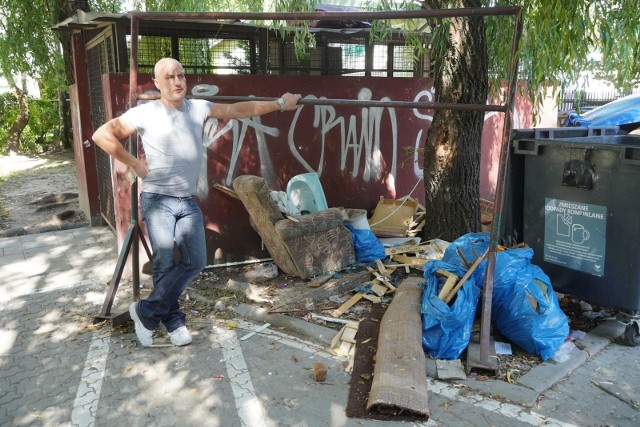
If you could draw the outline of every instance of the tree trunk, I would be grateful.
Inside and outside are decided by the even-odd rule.
[[[65,88],[60,88],[58,92],[59,105],[59,136],[63,147],[68,148],[73,148],[73,137],[70,106],[68,101],[69,97],[68,92]],[[58,35],[62,48],[62,53],[65,71],[66,82],[67,86],[74,83],[73,63],[71,43],[71,33],[66,31],[60,31]],[[60,20],[66,19],[66,16]]]
[[[23,131],[27,125],[29,118],[29,109],[27,97],[28,93],[26,89],[26,75],[21,76],[22,88],[18,87],[12,79],[7,79],[12,89],[17,101],[19,109],[18,115],[8,131],[7,138],[7,149],[9,153],[20,153],[20,138]]]
[[[479,197],[481,141],[485,112],[436,110],[425,144],[424,159],[425,203],[427,221],[423,231],[425,239],[438,238],[451,241],[466,233],[479,231],[481,227]],[[436,102],[474,104],[486,104],[488,94],[487,49],[483,17],[451,18],[449,30],[450,45],[441,63],[436,64],[434,84]],[[455,7],[481,7],[480,0],[457,0]],[[428,8],[446,7],[447,1],[428,0],[423,3]]]

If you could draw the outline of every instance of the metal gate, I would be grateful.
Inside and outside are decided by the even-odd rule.
[[[89,95],[91,110],[91,122],[94,130],[100,127],[105,121],[105,109],[101,78],[102,74],[116,71],[114,55],[114,43],[111,29],[109,28],[87,42],[87,68],[89,84]],[[100,206],[100,213],[109,226],[115,230],[116,226],[114,204],[110,157],[102,150],[96,150],[96,165]]]

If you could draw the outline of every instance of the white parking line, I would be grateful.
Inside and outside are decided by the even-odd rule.
[[[253,387],[248,369],[235,331],[214,324],[213,331],[222,349],[223,356],[239,417],[243,426],[252,427],[264,427],[263,409]]]
[[[496,412],[506,417],[537,426],[541,425],[559,427],[578,427],[573,424],[563,422],[559,420],[541,415],[520,406],[495,400],[479,394],[460,393],[461,387],[456,386],[440,381],[428,379],[428,392],[433,393],[448,399],[472,405],[490,412]],[[325,350],[316,343],[309,342],[278,331],[269,329],[262,331],[256,331],[259,327],[247,321],[239,320],[238,327],[242,329],[257,332],[268,338],[277,340],[281,343],[322,357],[344,359],[340,356],[333,355]],[[422,427],[432,427],[437,424],[431,419],[426,422],[412,424]]]
[[[110,331],[107,327],[95,332],[91,342],[80,381],[73,407],[70,424],[71,426],[86,427],[95,425],[95,421],[106,365],[107,357],[110,346]]]

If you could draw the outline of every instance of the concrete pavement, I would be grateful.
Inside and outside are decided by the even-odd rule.
[[[584,341],[587,351],[574,350],[569,360],[559,365],[549,361],[530,371],[515,384],[495,380],[483,381],[468,379],[452,383],[429,379],[430,421],[421,423],[380,422],[345,417],[349,377],[344,371],[342,360],[326,351],[326,343],[336,331],[285,316],[268,315],[255,307],[240,306],[226,318],[205,314],[195,297],[188,302],[190,328],[195,341],[187,347],[172,347],[161,333],[152,349],[138,346],[132,325],[116,328],[109,324],[93,325],[92,318],[99,311],[109,279],[113,273],[118,256],[114,236],[107,227],[75,229],[0,239],[0,426],[117,425],[252,426],[394,426],[400,424],[434,426],[517,426],[524,425],[639,426],[640,374],[636,366],[640,355],[640,347],[630,348],[615,342],[624,327],[611,321],[588,334]],[[124,277],[113,311],[124,311],[131,300],[129,282]],[[318,384],[310,377],[314,362],[325,362],[329,372],[327,381]],[[267,321],[273,326],[248,337]]]

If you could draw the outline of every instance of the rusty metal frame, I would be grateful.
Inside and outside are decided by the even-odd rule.
[[[438,110],[469,111],[496,111],[504,114],[504,122],[494,211],[483,294],[480,342],[479,367],[492,367],[489,356],[491,308],[496,257],[506,182],[509,144],[512,127],[512,114],[517,84],[519,43],[522,33],[522,21],[521,6],[507,7],[437,9],[423,9],[410,11],[332,12],[321,11],[315,12],[172,12],[131,12],[131,34],[129,100],[130,107],[136,106],[139,99],[156,99],[159,95],[145,95],[137,93],[138,76],[138,31],[140,21],[159,20],[212,20],[224,21],[249,20],[279,20],[289,22],[329,19],[338,20],[409,19],[415,18],[438,19],[461,17],[498,16],[515,16],[511,55],[509,63],[509,74],[508,91],[503,104],[465,104],[449,103],[329,99],[301,99],[298,104],[307,105],[332,105],[378,107],[419,108]],[[114,275],[103,306],[102,317],[108,317],[123,269],[130,249],[132,256],[132,272],[134,301],[139,299],[139,264],[137,239],[141,238],[145,249],[151,260],[150,251],[142,235],[138,215],[137,182],[131,187],[131,224],[125,239]],[[211,96],[202,98],[214,101],[229,102],[249,100],[273,100],[277,98],[236,97]],[[130,143],[130,153],[137,157],[137,142],[131,138]]]

